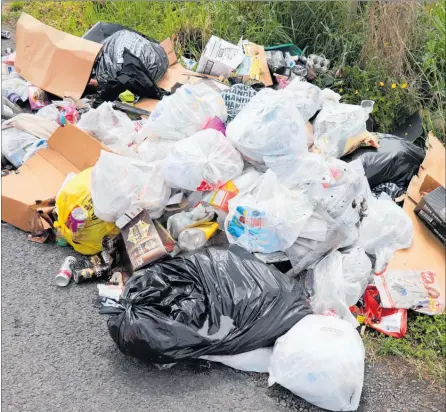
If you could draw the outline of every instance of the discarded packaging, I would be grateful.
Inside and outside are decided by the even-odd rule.
[[[204,246],[211,237],[215,234],[219,227],[219,224],[215,222],[206,222],[199,225],[194,225],[183,230],[179,235],[178,240],[178,244],[181,249],[189,252],[194,251]]]
[[[65,185],[59,194],[56,200],[56,205],[58,212],[58,219],[54,225],[75,250],[82,254],[91,255],[98,253],[103,249],[102,240],[104,236],[113,236],[118,234],[119,230],[114,223],[106,222],[98,218],[95,214],[91,194],[91,179],[92,169],[90,168],[78,174]],[[72,213],[76,210],[82,210],[84,217],[83,225],[73,224],[75,220]]]
[[[216,213],[208,211],[200,204],[194,208],[189,212],[184,211],[175,214],[169,217],[167,221],[167,229],[173,238],[177,239],[182,231],[189,227],[193,227],[195,225],[200,225],[204,223],[209,222],[214,218],[215,214]]]
[[[269,385],[278,383],[300,397],[321,408],[333,411],[356,411],[359,405],[363,385],[365,349],[358,333],[352,325],[334,316],[310,315],[299,322],[288,332],[277,340],[271,357],[269,371]]]
[[[412,309],[425,314],[434,315],[444,313],[445,309],[445,295],[437,283],[435,273],[430,271],[387,270],[374,277],[374,281],[381,298],[381,303],[384,308],[403,308]]]
[[[239,247],[233,245],[225,248],[204,248],[197,252],[180,256],[168,261],[155,264],[129,279],[120,301],[123,306],[119,314],[111,318],[108,323],[110,335],[123,353],[154,363],[170,363],[185,359],[196,358],[206,355],[234,355],[270,346],[281,336],[310,312],[299,283],[256,259],[253,255]],[[172,311],[172,302],[175,302],[176,309]]]
[[[194,191],[207,191],[216,189],[228,181],[240,175],[243,169],[243,161],[239,153],[221,132],[212,129],[208,129],[199,132],[186,139],[176,142],[168,155],[163,162],[164,173],[166,182],[170,187]]]
[[[131,207],[140,207],[148,210],[152,218],[159,218],[163,213],[165,205],[170,197],[171,191],[164,181],[163,171],[161,162],[146,163],[139,160],[126,157],[104,151],[102,151],[98,161],[93,168],[91,175],[91,193],[96,217],[108,222],[114,222]]]
[[[77,261],[77,259],[76,258],[72,256],[68,256],[64,261],[61,266],[61,267],[58,272],[55,279],[57,286],[64,287],[68,285],[71,279],[73,274],[73,270],[74,266]]]
[[[232,71],[238,67],[244,58],[244,54],[242,48],[238,45],[234,45],[215,36],[211,36],[200,58],[196,72],[208,75],[229,77]]]

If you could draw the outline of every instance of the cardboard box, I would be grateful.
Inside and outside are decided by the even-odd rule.
[[[2,220],[20,229],[37,235],[52,226],[45,217],[45,210],[50,199],[54,199],[66,177],[71,172],[77,173],[95,165],[100,155],[100,150],[109,150],[99,142],[75,126],[69,124],[64,127],[58,127],[48,141],[48,148],[40,150],[18,169],[18,173],[11,173],[2,177]]]
[[[16,48],[15,69],[24,79],[46,91],[61,97],[69,97],[80,98],[90,78],[94,63],[103,45],[62,32],[46,25],[23,12],[16,26]]]
[[[412,220],[414,227],[414,235],[411,247],[395,252],[387,267],[388,270],[426,271],[430,271],[434,273],[439,285],[440,290],[445,290],[445,247],[417,216],[414,211],[423,194],[422,189],[425,179],[433,179],[443,186],[445,186],[445,173],[446,157],[445,149],[441,142],[430,133],[427,140],[427,151],[426,156],[419,170],[418,176],[414,176],[409,185],[403,208]]]
[[[142,268],[155,261],[166,257],[170,251],[170,242],[165,246],[162,239],[159,234],[156,226],[150,217],[147,210],[143,210],[120,230],[125,244],[125,251],[131,263],[133,272]],[[164,242],[167,242],[166,234],[162,233],[164,238]]]
[[[446,244],[446,189],[440,185],[439,186],[423,196],[421,200],[417,205],[415,209],[415,213],[432,232],[441,240],[443,244]]]

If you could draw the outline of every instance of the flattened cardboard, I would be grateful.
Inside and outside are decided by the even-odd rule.
[[[16,50],[15,69],[26,80],[46,91],[61,97],[69,97],[80,98],[89,80],[95,60],[103,45],[62,32],[46,25],[26,13],[22,13],[16,28]]]
[[[18,169],[18,173],[11,173],[6,176],[2,177],[2,220],[22,230],[33,233],[38,233],[50,228],[50,223],[39,213],[45,213],[47,205],[46,200],[54,198],[58,192],[66,176],[72,172],[77,173],[95,164],[99,158],[101,150],[107,150],[102,144],[73,125],[70,124],[64,127],[58,127],[48,141],[48,148],[40,150]]]
[[[445,150],[442,144],[430,133],[427,144],[428,148],[425,159],[422,164],[419,171],[418,176],[414,176],[409,186],[403,208],[412,220],[414,227],[414,235],[411,247],[396,252],[388,265],[388,270],[408,270],[431,271],[435,273],[437,279],[441,290],[444,290],[446,285],[445,280],[446,275],[445,248],[438,238],[430,231],[416,215],[414,210],[418,202],[421,197],[420,190],[426,176],[429,176],[443,186],[445,185],[445,165],[446,159]]]
[[[259,81],[268,86],[272,86],[273,82],[271,76],[267,62],[264,46],[255,44],[256,43],[247,42],[249,43],[244,44],[245,55],[251,56],[252,60],[254,59],[258,60],[260,70],[260,74]],[[250,78],[250,74],[246,76],[243,76],[246,80]]]

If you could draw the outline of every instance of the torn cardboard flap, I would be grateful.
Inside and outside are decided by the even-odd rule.
[[[16,28],[16,48],[15,69],[24,79],[41,88],[62,98],[66,96],[80,98],[89,80],[95,60],[103,45],[62,32],[46,25],[26,13],[22,13]]]
[[[99,158],[101,150],[107,150],[102,144],[73,125],[70,124],[64,127],[58,127],[48,141],[48,148],[40,150],[18,169],[18,173],[11,173],[6,176],[2,177],[2,220],[27,232],[38,233],[51,227],[45,218],[39,212],[46,213],[48,204],[46,200],[54,198],[58,192],[67,175],[71,172],[77,173],[95,164]]]
[[[445,248],[438,238],[431,232],[415,214],[414,210],[421,196],[420,190],[423,186],[426,176],[431,176],[426,182],[426,186],[434,181],[444,186],[445,184],[445,170],[446,154],[443,146],[433,134],[429,134],[428,141],[428,148],[425,159],[420,168],[418,175],[414,177],[410,183],[408,190],[408,195],[405,200],[403,209],[408,214],[412,221],[414,226],[414,235],[411,247],[396,252],[388,265],[388,270],[407,270],[430,271],[434,272],[442,291],[445,287],[446,268],[445,259]]]

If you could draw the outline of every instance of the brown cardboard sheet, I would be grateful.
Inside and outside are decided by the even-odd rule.
[[[15,69],[23,78],[44,90],[61,97],[69,97],[80,98],[89,80],[94,63],[102,45],[63,32],[46,25],[26,13],[22,13],[16,28],[16,50]]]
[[[254,58],[258,59],[260,66],[260,74],[259,81],[268,86],[272,86],[273,82],[271,76],[267,62],[264,46],[249,42],[245,46],[245,54]],[[250,76],[244,76],[244,79],[248,80]]]
[[[43,211],[47,205],[45,201],[54,198],[58,192],[66,176],[71,172],[76,173],[94,165],[99,157],[101,150],[107,150],[102,144],[73,125],[67,125],[56,130],[48,141],[48,148],[40,150],[18,169],[18,173],[11,173],[6,176],[2,177],[2,220],[27,232],[38,233],[50,227],[47,221],[39,215],[39,210]]]
[[[444,186],[445,184],[445,165],[446,159],[444,146],[430,133],[427,144],[428,148],[425,159],[422,164],[419,171],[418,176],[414,176],[409,186],[403,208],[412,220],[414,227],[414,234],[412,246],[406,249],[397,251],[389,263],[388,270],[429,270],[434,272],[438,281],[441,290],[445,290],[446,283],[445,282],[446,266],[445,261],[445,248],[441,242],[423,223],[414,212],[415,207],[421,197],[420,188],[429,186],[433,180]],[[422,186],[425,179],[426,183]]]

